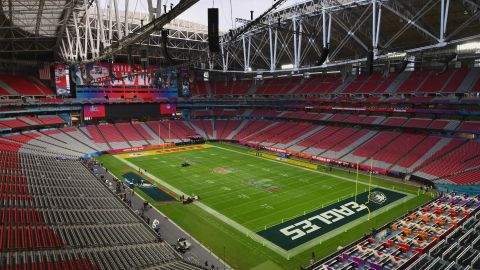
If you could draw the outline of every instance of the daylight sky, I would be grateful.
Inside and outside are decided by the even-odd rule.
[[[233,24],[235,24],[235,18],[239,18],[250,19],[250,10],[254,10],[254,16],[257,17],[271,6],[275,2],[272,0],[201,0],[188,10],[181,14],[179,18],[202,24],[207,25],[207,9],[211,7],[219,8],[219,24],[221,32],[232,28],[232,16],[233,18]],[[147,0],[129,0],[129,10],[139,12],[147,12]],[[281,7],[289,6],[299,2],[304,2],[307,0],[287,0]],[[170,3],[177,4],[180,0],[162,0],[162,5],[166,4],[169,8]],[[125,0],[118,0],[120,10],[125,10]],[[99,0],[102,7],[106,7],[109,0]],[[232,10],[230,7],[230,1],[232,5]],[[156,0],[151,1],[156,3]]]

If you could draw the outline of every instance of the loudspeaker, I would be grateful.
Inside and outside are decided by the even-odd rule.
[[[366,67],[366,74],[369,75],[373,74],[373,65],[374,55],[373,51],[369,50],[367,54]]]
[[[219,16],[218,9],[216,8],[209,8],[208,11],[208,32],[209,48],[210,52],[214,53],[218,53],[220,52],[219,39]]]
[[[329,52],[329,48],[325,47],[322,50],[322,52],[320,58],[317,63],[317,66],[321,66],[327,59]]]
[[[162,44],[164,52],[164,55],[168,63],[172,63],[172,65],[174,61],[170,55],[168,50],[167,43],[168,45],[168,40],[169,30],[167,29],[161,31],[162,40]]]

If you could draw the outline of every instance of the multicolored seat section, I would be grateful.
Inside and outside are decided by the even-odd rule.
[[[410,212],[408,214],[355,243],[318,262],[307,269],[314,270],[372,269],[376,270],[397,269],[426,269],[434,264],[439,268],[428,268],[429,269],[477,269],[480,265],[480,234],[477,229],[480,224],[480,197],[453,193],[448,193],[420,208]]]

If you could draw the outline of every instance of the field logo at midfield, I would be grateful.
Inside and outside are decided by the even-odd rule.
[[[247,185],[258,189],[266,192],[273,193],[280,192],[281,190],[279,187],[273,184],[273,180],[269,179],[255,180],[257,179],[249,179],[242,182]]]
[[[233,172],[234,171],[230,168],[222,167],[218,167],[213,169],[213,172],[219,174],[228,174]]]
[[[257,234],[285,250],[288,251],[333,231],[341,227],[368,215],[369,211],[374,212],[407,196],[406,194],[392,191],[381,188],[375,188],[368,192],[364,192],[357,195],[355,200],[355,196],[337,202],[322,208],[258,232]]]

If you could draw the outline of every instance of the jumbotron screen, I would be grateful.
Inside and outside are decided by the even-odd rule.
[[[89,64],[83,64],[72,66],[73,79],[76,86],[78,98],[102,98],[106,97],[113,98],[174,98],[178,97],[179,87],[179,73],[178,69],[166,68],[150,65],[147,69],[143,69],[141,65],[132,65],[121,63],[93,63]]]

